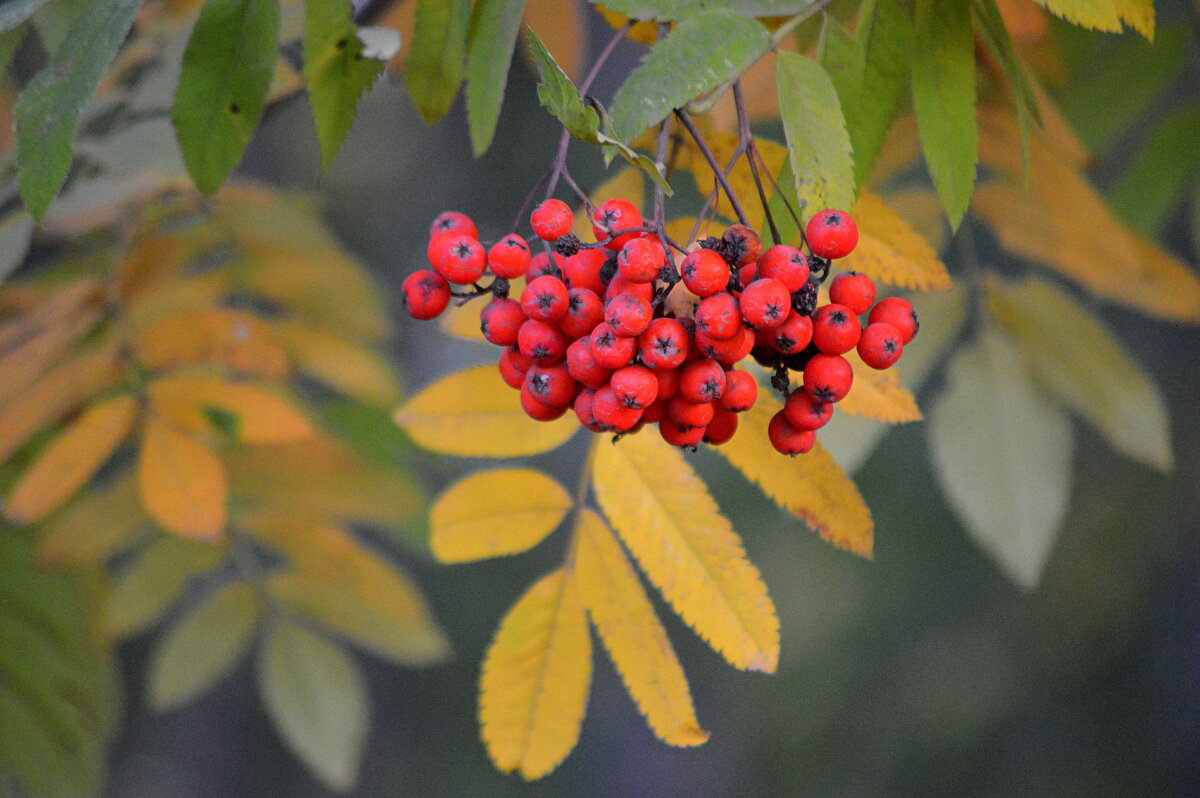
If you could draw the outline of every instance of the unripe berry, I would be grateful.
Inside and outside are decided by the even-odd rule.
[[[831,403],[839,401],[847,395],[852,385],[853,375],[849,362],[841,355],[816,354],[808,362],[803,371],[805,390],[816,400],[823,403]]]
[[[529,266],[532,256],[527,243],[519,235],[511,234],[499,240],[488,250],[487,265],[495,276],[510,280],[524,275]]]
[[[546,366],[558,363],[565,353],[566,341],[562,332],[555,324],[535,319],[530,319],[523,323],[518,332],[518,345],[521,352],[535,364]]]
[[[506,347],[517,343],[519,329],[526,320],[526,315],[519,303],[511,299],[497,297],[490,301],[480,312],[481,331],[487,341],[496,345]]]
[[[689,345],[687,332],[681,323],[675,319],[662,318],[651,321],[646,330],[639,336],[638,343],[641,359],[644,365],[655,370],[669,370],[677,368],[687,357]]]
[[[573,215],[568,205],[559,199],[551,198],[542,202],[531,214],[531,225],[536,235],[544,241],[554,241],[570,232],[573,222]]]
[[[589,289],[571,288],[568,293],[568,312],[558,321],[560,327],[567,336],[572,339],[584,337],[590,334],[594,327],[603,320],[604,306],[599,297]]]
[[[651,283],[657,278],[665,262],[665,255],[661,243],[655,237],[637,237],[625,244],[618,255],[618,273],[629,283]]]
[[[558,277],[544,275],[534,279],[527,284],[521,295],[520,304],[528,318],[549,322],[557,321],[568,313],[569,303],[568,288]]]
[[[615,232],[621,230],[641,227],[643,223],[642,215],[635,205],[627,200],[618,198],[608,200],[600,204],[594,211],[591,217],[593,232],[597,241],[605,240]],[[606,249],[619,250],[632,239],[640,236],[639,231],[618,236],[605,244]]]
[[[698,305],[695,314],[696,328],[712,339],[728,339],[738,332],[742,324],[742,316],[738,300],[727,292],[722,291],[702,299]]]
[[[526,373],[532,364],[519,351],[516,347],[509,346],[501,354],[498,364],[499,371],[505,383],[511,387],[519,390],[524,382]]]
[[[551,421],[561,417],[566,412],[567,406],[551,406],[540,401],[530,392],[528,380],[522,386],[520,391],[522,408],[529,417],[539,421]]]
[[[568,373],[567,369],[561,365],[545,367],[534,365],[527,372],[525,381],[528,391],[535,399],[553,407],[559,407],[569,405],[573,399],[578,388],[578,384]]]
[[[802,316],[793,310],[783,324],[767,331],[767,335],[770,347],[783,354],[792,354],[803,350],[812,340],[814,327],[812,318],[808,316]]]
[[[737,415],[721,407],[716,407],[713,419],[705,429],[703,440],[711,445],[722,445],[733,438],[737,430],[739,421]]]
[[[462,234],[458,234],[443,240],[443,250],[436,255],[436,260],[430,259],[434,269],[450,283],[465,285],[474,283],[486,272],[487,254],[483,247],[475,238]]]
[[[600,272],[605,262],[605,255],[602,249],[582,249],[574,255],[564,258],[561,265],[564,277],[568,285],[572,288],[581,288],[591,290],[599,296],[603,295],[606,287],[600,278]]]
[[[691,427],[674,423],[668,418],[662,420],[659,424],[659,431],[662,438],[671,445],[682,447],[695,447],[705,438],[706,426]]]
[[[727,228],[722,235],[723,246],[727,262],[735,268],[741,267],[757,261],[762,251],[761,239],[757,232],[744,225],[736,224]]]
[[[890,324],[883,322],[874,322],[865,328],[857,345],[857,350],[864,363],[873,369],[885,369],[895,364],[903,353],[903,344],[899,332]]]
[[[806,390],[799,390],[791,393],[786,400],[783,411],[789,423],[798,430],[816,430],[828,423],[833,413],[833,404],[816,401]]]
[[[805,238],[813,254],[828,259],[839,259],[851,253],[857,244],[859,236],[857,226],[849,214],[843,211],[830,209],[820,212],[812,217],[806,227]]]
[[[724,290],[728,284],[730,271],[728,265],[720,255],[710,249],[698,249],[688,254],[681,263],[680,272],[685,286],[697,296],[703,298]]]
[[[744,319],[757,329],[768,329],[782,324],[791,312],[791,296],[784,284],[777,279],[760,277],[748,285],[742,293],[739,302]]]
[[[632,361],[637,348],[637,339],[630,337],[620,337],[608,323],[602,322],[595,327],[590,337],[590,350],[596,363],[605,368],[613,370],[623,367]]]
[[[450,287],[442,276],[431,270],[419,270],[409,275],[402,284],[405,308],[410,315],[417,319],[424,320],[433,319],[447,308],[450,298]]]
[[[725,391],[726,379],[724,370],[716,360],[706,358],[686,363],[681,369],[679,394],[690,402],[712,402],[721,398]]]
[[[798,430],[790,424],[782,411],[773,416],[768,426],[768,436],[775,449],[783,454],[792,456],[809,452],[815,444],[816,436],[815,431],[807,430]]]
[[[441,233],[452,231],[478,239],[477,225],[467,215],[452,211],[445,211],[437,216],[430,227],[430,239]]]
[[[628,365],[614,372],[611,378],[611,385],[618,398],[628,407],[642,409],[654,402],[657,396],[658,382],[653,371],[639,365]]]
[[[810,271],[807,257],[794,247],[786,245],[776,245],[767,250],[759,259],[757,276],[777,279],[784,284],[789,293],[794,293],[804,287],[808,279]]]
[[[752,408],[756,401],[758,390],[757,382],[751,374],[745,371],[737,370],[731,370],[726,373],[726,389],[720,401],[721,408],[733,413],[745,412]]]
[[[634,337],[639,335],[647,329],[652,319],[653,310],[649,301],[642,297],[631,293],[620,293],[607,302],[605,308],[605,320],[617,334],[626,337]]]
[[[830,285],[830,296],[831,302],[843,305],[848,308],[856,315],[867,313],[875,299],[876,293],[874,283],[868,275],[852,271],[842,273],[834,277]]]
[[[823,354],[840,355],[853,349],[858,342],[861,332],[860,324],[856,314],[849,308],[836,304],[827,304],[817,309],[812,318],[812,341]]]
[[[639,409],[627,406],[620,400],[611,385],[603,387],[596,391],[592,401],[592,410],[597,421],[609,429],[618,433],[630,431],[640,420],[643,412]]]
[[[571,377],[582,384],[594,390],[600,388],[609,381],[612,371],[599,365],[593,357],[589,338],[585,337],[572,342],[566,350],[566,366]]]
[[[677,395],[668,401],[667,408],[667,417],[682,426],[693,427],[704,427],[711,422],[714,412],[714,405],[710,402],[697,403],[688,401],[681,395]]]
[[[868,316],[868,324],[881,323],[890,324],[901,336],[902,344],[907,345],[916,335],[919,330],[919,323],[911,302],[901,297],[888,297],[878,302],[871,310]]]

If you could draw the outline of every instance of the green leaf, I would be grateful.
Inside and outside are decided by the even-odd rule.
[[[912,63],[913,32],[911,5],[899,0],[867,0],[860,14],[856,29],[856,37],[864,54],[862,85],[854,115],[854,127],[851,131],[851,139],[854,149],[856,183],[861,186],[866,183],[882,148],[886,134],[906,95]]]
[[[651,19],[669,21],[682,19],[695,12],[698,4],[695,0],[590,0],[596,4],[600,4],[611,10],[639,20]],[[704,8],[726,10],[750,17],[787,16],[810,10],[816,5],[812,0],[705,0]]]
[[[664,192],[668,196],[673,196],[674,192],[668,183],[665,174],[665,165],[661,165],[647,155],[639,152],[613,136],[611,130],[611,124],[607,115],[602,106],[596,105],[600,117],[602,131],[597,133],[596,141],[604,147],[606,164],[610,162],[615,155],[619,155],[629,163],[639,169],[652,179]]]
[[[1118,338],[1071,296],[1041,279],[1028,279],[1016,284],[988,281],[987,306],[992,317],[1018,345],[1039,384],[1060,402],[1081,415],[1117,450],[1160,471],[1171,471],[1173,460],[1166,402],[1151,378],[1121,344]]]
[[[479,0],[473,12],[467,62],[467,108],[470,132],[475,155],[480,156],[489,148],[494,135],[504,97],[508,73],[525,5],[525,0]]]
[[[15,110],[17,133],[18,179],[22,198],[35,217],[40,220],[66,179],[71,163],[71,154],[76,122],[84,105],[97,87],[106,68],[117,52],[136,16],[141,0],[94,0],[71,28],[63,45],[56,51],[48,64],[31,80],[22,93]]]
[[[175,604],[189,580],[198,574],[213,567],[222,559],[224,552],[221,547],[183,540],[173,535],[164,534],[143,549],[129,566],[117,576],[109,603],[109,622],[113,632],[119,638],[127,637],[145,630]]]
[[[1167,114],[1138,149],[1128,167],[1108,192],[1109,204],[1119,217],[1148,236],[1157,237],[1171,212],[1175,209],[1200,169],[1200,121],[1200,111],[1193,107],[1184,107]]]
[[[267,93],[274,75],[280,14],[277,0],[208,0],[202,9],[182,61],[182,69],[172,111],[172,117],[184,162],[197,187],[205,194],[214,194],[228,174],[239,162],[261,118]]]
[[[25,22],[42,6],[46,4],[49,0],[9,0],[0,5],[0,32],[7,32],[13,30]]]
[[[321,153],[321,170],[327,169],[340,148],[352,124],[359,100],[364,92],[372,86],[385,67],[385,62],[363,57],[363,44],[357,35],[358,28],[351,19],[351,4],[345,0],[306,0],[305,9],[303,73],[306,81]]]
[[[278,620],[270,628],[260,650],[257,665],[260,692],[268,714],[278,732],[288,746],[321,781],[336,791],[348,792],[356,782],[369,724],[369,710],[366,683],[360,668],[340,647],[290,621]]]
[[[850,140],[835,88],[829,77],[818,63],[795,53],[779,52],[776,62],[776,81],[781,113],[789,150],[789,163],[793,174],[799,213],[804,219],[826,208],[846,209],[852,206],[854,197],[854,171]]]
[[[981,36],[1004,72],[1005,77],[1013,96],[1013,101],[1020,129],[1025,167],[1027,172],[1029,167],[1029,126],[1031,121],[1040,123],[1040,115],[1036,98],[1026,76],[1024,69],[1017,56],[1000,12],[994,0],[972,0],[971,8]]]
[[[912,86],[916,116],[926,162],[953,229],[961,222],[973,191],[976,177],[977,145],[974,39],[968,5],[960,0],[917,0],[916,38],[913,53]]]
[[[599,116],[595,110],[585,104],[578,90],[531,28],[526,28],[526,40],[531,56],[540,78],[538,89],[539,101],[563,126],[575,139],[596,143],[600,124]]]
[[[769,35],[761,24],[729,10],[711,9],[698,11],[683,18],[668,37],[655,44],[618,90],[609,109],[614,137],[623,141],[629,141],[695,98],[739,76],[766,51]]]
[[[857,138],[862,127],[859,118],[866,109],[862,101],[863,78],[865,67],[865,53],[858,40],[830,16],[825,15],[818,45],[817,59],[834,86],[844,117],[856,163],[858,150]]]
[[[1021,357],[1008,339],[992,329],[985,329],[978,342],[961,350],[948,367],[947,386],[931,407],[927,432],[935,472],[950,503],[965,525],[968,532],[1014,581],[1027,590],[1036,587],[1069,503],[1074,439],[1068,418],[1033,386]]]
[[[412,43],[405,66],[405,80],[415,106],[427,124],[435,124],[450,110],[462,82],[465,69],[467,35],[471,16],[471,0],[419,0]]]
[[[20,27],[0,33],[0,79],[4,76],[12,62],[28,31],[28,27],[20,26]]]
[[[174,625],[160,640],[151,657],[148,678],[149,699],[151,706],[160,711],[178,708],[212,687],[235,666],[243,655],[261,616],[262,604],[257,592],[247,584],[232,584],[224,587]]]

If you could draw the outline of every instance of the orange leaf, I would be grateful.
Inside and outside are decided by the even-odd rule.
[[[552,56],[572,80],[579,83],[586,43],[584,33],[589,29],[584,20],[584,10],[579,0],[527,0],[525,8],[524,21],[545,44]]]
[[[837,406],[837,410],[891,424],[920,421],[923,417],[912,394],[901,383],[900,375],[896,369],[876,370],[863,363],[856,350],[850,350],[844,356],[851,365],[853,373],[853,389]],[[793,379],[793,385],[798,387],[803,381],[796,373]]]
[[[95,278],[85,278],[66,286],[44,291],[29,285],[7,285],[1,293],[4,301],[0,301],[0,311],[19,311],[22,315],[0,325],[0,354],[6,355],[48,329],[60,325],[64,320],[74,316],[83,308],[91,304],[98,304],[103,297],[103,287]]]
[[[236,372],[270,378],[281,378],[289,373],[288,357],[268,326],[255,315],[241,310],[215,307],[200,307],[174,313],[135,334],[133,342],[137,355],[145,367],[156,372],[202,363],[218,364]]]
[[[272,325],[275,336],[287,351],[300,371],[332,388],[366,402],[380,405],[391,404],[399,398],[400,386],[391,366],[385,358],[370,348],[292,321],[280,321]]]
[[[217,455],[190,435],[173,428],[163,420],[151,415],[146,422],[138,466],[138,486],[143,506],[154,521],[166,529],[187,538],[210,541],[220,537],[226,524],[228,491],[224,467]]]
[[[39,331],[35,336],[0,356],[0,405],[29,386],[51,366],[65,356],[71,346],[95,326],[102,316],[102,311],[97,308],[84,309],[76,315],[60,319]]]
[[[951,286],[951,280],[944,264],[937,258],[937,254],[911,225],[875,195],[863,191],[851,211],[859,229],[860,239],[856,249],[838,263],[839,268],[862,272],[881,282],[906,288],[922,290],[948,290]]]
[[[212,424],[205,410],[211,408],[231,413],[238,419],[237,435],[239,440],[252,444],[284,443],[311,438],[318,434],[310,422],[288,401],[256,385],[215,377],[186,374],[156,380],[149,385],[148,393],[156,412],[182,429],[199,432],[211,429]]]

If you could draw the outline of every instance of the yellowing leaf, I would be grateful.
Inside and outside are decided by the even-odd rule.
[[[239,440],[252,444],[287,443],[314,437],[317,433],[309,421],[289,402],[261,387],[247,383],[200,375],[183,374],[156,380],[149,385],[148,393],[155,412],[182,429],[200,432],[210,429],[212,425],[206,409],[217,409],[234,415],[238,422],[237,433]]]
[[[148,528],[150,523],[140,507],[133,477],[128,474],[112,484],[91,490],[79,496],[41,526],[37,551],[39,563],[90,565],[101,564],[119,549],[137,539],[139,533]],[[96,519],[104,519],[103,523],[97,523]]]
[[[202,363],[218,364],[237,372],[269,378],[282,378],[289,370],[287,355],[267,325],[253,314],[237,309],[210,307],[200,307],[171,314],[136,334],[133,342],[138,358],[147,369],[159,371]]]
[[[1132,28],[1148,39],[1153,41],[1155,20],[1153,0],[1033,0],[1052,13],[1074,24],[1091,29],[1113,33],[1121,33],[1125,26]]]
[[[154,521],[168,530],[187,538],[212,541],[220,536],[226,524],[228,490],[224,468],[218,456],[190,435],[175,429],[159,418],[153,416],[147,419],[138,466],[138,485],[143,506]]]
[[[873,524],[870,513],[854,483],[819,443],[809,453],[789,459],[778,455],[770,446],[766,436],[766,430],[772,416],[782,408],[782,402],[761,390],[755,407],[743,414],[739,435],[716,449],[780,506],[797,515],[817,531],[821,537],[834,545],[868,558],[873,555]]]
[[[680,616],[736,668],[773,672],[777,667],[779,648],[779,624],[773,603],[756,567],[746,557],[741,541],[683,455],[657,436],[635,435],[613,444],[597,440],[594,485],[599,504],[644,571]]]
[[[844,355],[851,365],[854,377],[853,389],[837,406],[838,410],[892,424],[922,420],[922,415],[912,394],[901,383],[900,374],[893,368],[886,370],[876,370],[865,365],[854,349]]]
[[[83,280],[73,286],[60,289],[38,308],[2,328],[4,341],[0,345],[0,405],[26,388],[67,353],[71,346],[92,328],[102,316],[100,308],[95,306],[99,297],[93,280]]]
[[[486,654],[480,684],[480,717],[483,740],[496,767],[504,773],[518,771],[527,781],[539,778],[550,772],[571,752],[577,741],[590,687],[592,655],[591,642],[584,605],[572,573],[559,568],[537,581],[506,614]]]
[[[144,547],[117,574],[107,610],[111,632],[119,639],[144,631],[173,606],[194,577],[217,566],[227,553],[223,546],[184,540],[176,536],[159,534]]]
[[[862,272],[881,282],[906,288],[922,290],[945,290],[951,288],[951,280],[944,264],[937,258],[937,254],[913,227],[878,197],[864,190],[850,212],[859,226],[860,238],[856,249],[837,264],[840,268]]]
[[[578,424],[574,418],[566,417],[550,422],[538,422],[531,419],[521,409],[519,395],[503,382],[494,366],[479,366],[454,373],[430,385],[395,411],[395,421],[422,447],[441,453],[470,457],[516,457],[540,453],[560,446],[576,432]]]
[[[272,326],[273,331],[300,371],[338,391],[373,404],[386,405],[397,401],[400,393],[399,383],[388,361],[375,351],[342,338],[290,321],[280,321]]]
[[[468,476],[448,488],[436,501],[431,509],[430,520],[431,531],[430,546],[436,558],[445,563],[465,562],[522,552],[535,546],[556,528],[572,505],[571,498],[558,482],[541,472],[529,469],[497,469]]]
[[[133,396],[124,395],[101,402],[87,409],[57,438],[44,450],[24,474],[5,505],[5,517],[17,523],[30,523],[38,521],[60,506],[94,475],[129,433],[137,410],[137,401]]]
[[[77,316],[88,304],[97,304],[103,297],[103,285],[95,278],[83,278],[69,285],[46,289],[32,285],[8,284],[0,293],[0,312],[22,314],[0,325],[0,353],[6,355],[49,329],[61,326],[63,321]]]
[[[710,736],[698,725],[686,677],[664,629],[631,564],[608,527],[594,511],[586,508],[580,512],[573,566],[584,602],[603,642],[636,704],[658,737],[669,744],[688,747],[703,744]]]

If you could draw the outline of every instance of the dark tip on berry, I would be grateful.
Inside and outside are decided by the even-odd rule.
[[[888,354],[893,354],[896,350],[896,341],[890,338],[888,338],[883,345],[884,351]]]
[[[480,324],[480,328],[481,332],[486,339],[489,327],[489,323],[487,319],[481,319]]]
[[[608,285],[616,274],[618,267],[616,258],[608,258],[601,268],[599,274],[600,279],[602,284]]]
[[[775,345],[781,350],[786,351],[790,351],[794,348],[796,343],[795,340],[785,335],[779,335],[774,338]]]
[[[834,398],[834,392],[827,386],[818,386],[812,390],[812,394],[819,402],[826,403],[832,402]]]
[[[839,326],[846,324],[848,319],[845,313],[839,310],[837,310],[830,314],[829,319],[830,323]]]
[[[510,285],[507,279],[498,277],[496,277],[491,286],[491,290],[494,296],[500,298],[507,298],[510,289]]]

